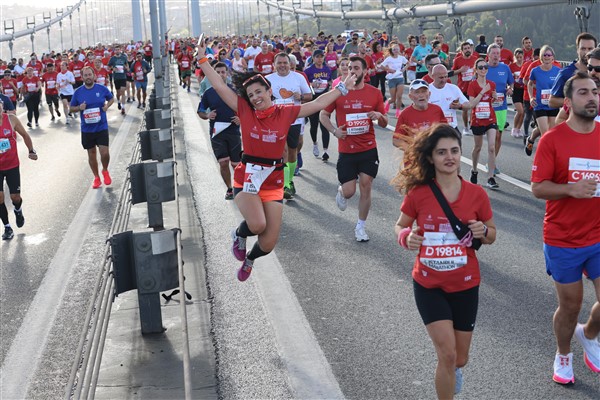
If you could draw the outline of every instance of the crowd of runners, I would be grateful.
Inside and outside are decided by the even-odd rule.
[[[310,131],[309,153],[329,163],[331,134],[338,144],[336,205],[343,212],[358,189],[358,215],[354,231],[357,242],[369,242],[365,224],[371,207],[371,187],[380,166],[374,125],[391,129],[390,140],[404,155],[393,185],[404,195],[396,230],[398,245],[417,252],[413,273],[416,304],[439,357],[434,381],[438,398],[451,398],[461,390],[477,313],[480,276],[476,249],[495,242],[496,230],[488,194],[478,183],[478,164],[483,142],[487,139],[485,188],[498,189],[503,131],[523,140],[524,154],[532,157],[536,140],[541,137],[533,160],[532,189],[534,196],[548,201],[544,225],[544,250],[547,271],[555,283],[559,304],[553,322],[557,346],[552,379],[559,384],[574,384],[572,341],[573,335],[583,347],[583,360],[590,370],[600,373],[600,304],[596,301],[585,324],[578,324],[585,278],[591,280],[598,300],[600,296],[600,121],[599,115],[600,55],[597,38],[586,32],[574,38],[577,59],[566,66],[557,62],[552,45],[533,46],[533,38],[523,37],[518,48],[507,49],[500,34],[488,45],[484,36],[463,42],[453,51],[440,32],[431,39],[426,34],[410,35],[404,41],[385,32],[354,31],[350,35],[280,36],[257,35],[175,39],[165,42],[171,64],[177,64],[179,84],[188,92],[199,85],[198,117],[208,120],[211,142],[226,189],[225,199],[235,201],[244,220],[231,232],[233,255],[242,263],[237,275],[240,282],[249,279],[256,259],[272,252],[278,240],[285,200],[293,200],[296,193],[294,179],[302,168],[305,125]],[[1,90],[8,98],[4,111],[27,106],[27,127],[37,129],[42,91],[53,123],[64,114],[66,124],[79,112],[82,125],[82,143],[88,151],[96,188],[101,186],[96,156],[99,147],[105,184],[110,184],[106,112],[115,100],[122,115],[131,102],[145,108],[147,76],[151,69],[152,43],[134,42],[125,45],[103,46],[66,53],[32,54],[27,65],[22,59],[0,62]],[[13,117],[3,116],[4,136],[0,137],[0,160],[12,159],[10,171],[0,165],[0,175],[7,180],[19,227],[24,223],[14,170],[17,132],[22,136],[33,160],[37,157],[27,130]],[[472,165],[465,181],[461,176],[462,141],[473,135]],[[3,199],[0,210],[7,240],[13,237]],[[101,99],[89,112],[89,96],[78,87],[94,90]],[[258,239],[248,252],[245,241],[254,235]],[[509,106],[515,109],[514,119],[506,118]]]

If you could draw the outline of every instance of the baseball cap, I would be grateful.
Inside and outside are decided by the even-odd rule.
[[[468,39],[465,41],[472,45],[474,45],[474,43],[472,39]]]
[[[427,88],[428,88],[429,85],[428,84],[425,80],[421,79],[416,79],[412,81],[409,87],[409,90],[416,90],[424,87]]]
[[[324,56],[324,54],[323,50],[319,49],[317,49],[313,51],[312,56],[313,57],[320,56]]]

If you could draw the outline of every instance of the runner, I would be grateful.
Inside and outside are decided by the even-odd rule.
[[[374,73],[371,77],[371,83],[375,88],[380,87],[384,101],[386,100],[386,88],[385,84],[386,80],[386,72],[381,65],[385,58],[383,51],[382,44],[378,41],[373,41],[371,48],[371,52],[370,56],[375,66]]]
[[[324,64],[324,54],[322,50],[317,49],[312,53],[313,64],[304,71],[313,90],[315,99],[328,91],[331,85],[332,79],[332,74],[330,68]],[[321,157],[324,162],[329,161],[328,149],[330,138],[329,132],[325,126],[319,122],[319,115],[320,109],[313,114],[309,116],[310,124],[310,133],[313,143],[313,155],[319,158],[319,149],[317,135],[319,127],[321,131],[323,149],[323,153]]]
[[[92,188],[96,189],[100,187],[102,183],[99,176],[97,154],[96,146],[100,153],[104,183],[109,186],[112,182],[108,169],[108,166],[110,161],[108,125],[106,115],[106,111],[114,103],[114,97],[106,87],[96,84],[93,68],[85,67],[82,72],[84,80],[84,85],[75,91],[70,103],[70,108],[72,112],[76,112],[80,111],[81,125],[81,133],[82,145],[88,154],[88,161],[94,177]]]
[[[3,102],[0,102],[0,117],[2,122],[0,138],[0,219],[4,226],[3,240],[9,240],[14,237],[14,233],[9,221],[7,208],[5,204],[4,187],[5,178],[8,187],[11,200],[13,204],[17,227],[21,228],[25,222],[22,209],[21,185],[18,153],[17,150],[17,133],[21,136],[29,151],[29,158],[36,161],[38,157],[34,149],[31,138],[20,122],[16,115],[5,113]]]
[[[268,42],[264,41],[261,43],[261,52],[256,55],[254,59],[254,71],[262,73],[264,76],[273,72],[274,58],[274,53],[269,50]]]
[[[59,108],[59,96],[57,82],[57,73],[53,63],[49,63],[47,66],[47,71],[42,75],[41,80],[43,83],[45,91],[46,102],[51,115],[51,121],[55,121],[54,110],[56,110],[56,115],[60,118],[61,116]]]
[[[509,67],[513,75],[514,83],[514,88],[512,96],[512,102],[515,109],[515,113],[513,121],[513,127],[510,135],[515,138],[523,137],[522,127],[525,114],[523,107],[524,87],[523,80],[520,75],[524,60],[524,50],[518,47],[514,52],[514,62],[511,63]]]
[[[115,48],[115,54],[109,59],[108,66],[111,68],[115,87],[117,94],[117,106],[123,116],[125,113],[125,107],[126,101],[125,96],[125,92],[127,84],[127,78],[126,73],[129,67],[127,57],[121,50],[121,46],[117,45]]]
[[[3,94],[7,96],[13,104],[13,108],[17,108],[17,96],[19,92],[17,85],[17,80],[11,76],[11,69],[6,69],[3,74],[2,80],[0,81]]]
[[[291,70],[290,56],[285,53],[279,53],[275,58],[275,66],[276,72],[266,77],[270,83],[275,99],[274,104],[284,104],[298,105],[310,101],[313,97],[311,89],[305,77],[299,73]],[[296,194],[296,190],[293,180],[294,175],[299,163],[298,152],[303,140],[304,122],[305,118],[298,118],[293,122],[288,131],[284,153],[284,199],[291,199]]]
[[[32,129],[32,119],[35,118],[35,124],[36,128],[39,127],[39,105],[41,98],[41,82],[39,78],[34,75],[34,69],[30,67],[27,67],[25,75],[22,80],[21,92],[23,96],[23,100],[27,107],[27,126]]]
[[[57,80],[59,95],[63,104],[63,108],[65,116],[65,124],[70,125],[69,118],[74,118],[71,113],[69,107],[74,91],[75,78],[72,72],[68,70],[68,61],[62,61],[61,66],[61,71],[57,75]]]
[[[478,309],[480,270],[474,246],[475,239],[482,244],[493,244],[496,238],[496,231],[490,201],[484,190],[463,180],[460,176],[461,141],[456,131],[447,125],[441,124],[422,133],[408,150],[407,156],[412,161],[408,167],[401,169],[392,182],[399,192],[406,194],[401,207],[401,213],[395,227],[398,242],[405,250],[420,251],[414,263],[412,274],[415,302],[437,354],[437,365],[435,375],[435,386],[438,399],[451,399],[463,389],[463,369],[467,363]],[[450,226],[453,225],[434,194],[432,187],[437,188],[461,224],[466,235],[460,241]]]
[[[488,72],[488,65],[484,59],[480,58],[475,62],[476,79],[469,84],[468,91],[470,102],[473,106],[471,114],[471,127],[474,137],[474,146],[472,152],[472,167],[470,177],[470,183],[477,184],[478,175],[477,168],[480,154],[483,143],[483,135],[487,135],[488,151],[488,172],[487,187],[496,190],[499,186],[495,180],[493,172],[496,166],[495,157],[496,153],[495,148],[495,138],[498,127],[497,124],[496,115],[493,111],[493,104],[497,97],[496,90],[496,84],[492,81],[485,78]]]
[[[500,61],[508,66],[513,60],[513,52],[506,48],[504,48],[504,40],[502,36],[500,35],[496,35],[494,39],[494,43],[500,48]],[[488,49],[488,56],[489,54],[489,47]]]
[[[146,108],[147,87],[148,81],[147,75],[151,70],[151,66],[148,62],[144,60],[142,52],[138,52],[136,55],[136,60],[131,63],[129,68],[132,72],[134,77],[135,82],[136,96],[138,103],[138,108]]]
[[[199,104],[197,112],[200,118],[205,120],[209,120],[209,126],[212,149],[220,167],[220,174],[227,188],[225,200],[233,200],[234,196],[233,191],[233,185],[230,168],[235,169],[240,161],[241,150],[241,142],[239,126],[241,121],[235,114],[232,109],[225,104],[214,88],[211,87],[205,91]],[[216,63],[213,68],[227,85],[228,70],[227,66],[223,63]],[[230,90],[235,90],[230,85]]]
[[[252,45],[246,48],[243,56],[247,63],[247,68],[250,73],[254,70],[255,58],[262,50],[259,46],[259,38],[255,37],[252,40]]]
[[[400,48],[398,44],[393,44],[390,49],[390,53],[381,64],[381,67],[384,68],[387,73],[386,77],[390,91],[390,98],[388,103],[390,108],[398,110],[404,108],[404,105],[402,100],[404,89],[404,72],[407,69],[408,61],[404,56],[400,54]]]
[[[474,64],[477,59],[477,57],[473,55],[473,48],[471,44],[465,41],[460,45],[461,51],[456,57],[453,64],[452,69],[458,77],[457,81],[457,85],[465,96],[468,98],[467,90],[470,83],[473,79],[475,79]],[[472,134],[469,128],[469,112],[462,112],[462,117],[463,125],[462,136],[470,136]]]
[[[416,63],[416,79],[420,79],[427,75],[427,70],[425,62],[425,57],[433,52],[432,46],[427,42],[427,38],[425,34],[421,34],[419,37],[419,45],[415,47],[413,51],[411,56],[410,61]]]
[[[99,58],[95,58],[94,61],[94,71],[96,78],[96,83],[106,87],[108,86],[108,72],[104,65],[103,64],[101,59]]]
[[[600,373],[600,344],[597,339],[600,332],[600,212],[600,136],[600,123],[593,121],[598,113],[599,102],[597,84],[585,73],[578,72],[564,84],[565,104],[571,109],[567,121],[548,131],[540,141],[532,169],[532,192],[535,197],[547,200],[544,221],[544,251],[547,273],[552,277],[558,298],[558,307],[553,318],[553,326],[557,344],[554,366],[553,381],[566,385],[575,383],[571,342],[573,335],[583,348],[584,361],[588,368],[596,373]],[[597,299],[585,324],[577,323],[582,306],[583,292],[583,273],[593,282]]]
[[[238,228],[232,231],[234,257],[243,262],[238,272],[238,280],[243,281],[248,280],[256,259],[271,252],[277,243],[282,220],[283,204],[283,162],[281,158],[290,126],[298,118],[303,118],[323,108],[340,96],[348,93],[347,84],[352,90],[356,76],[349,76],[344,83],[338,85],[337,89],[323,95],[317,99],[299,106],[284,106],[272,104],[272,92],[269,82],[260,74],[234,75],[234,83],[241,96],[232,91],[209,65],[205,56],[206,46],[202,44],[198,47],[199,65],[221,98],[240,118],[244,154],[234,173],[234,189],[235,201],[244,219]],[[258,235],[258,240],[250,251],[246,254],[246,237]]]
[[[431,94],[429,100],[430,104],[438,105],[442,110],[446,119],[448,124],[456,129],[460,137],[462,132],[458,129],[457,110],[462,110],[462,114],[468,114],[468,111],[471,107],[469,100],[462,92],[458,86],[447,82],[448,76],[447,68],[441,64],[436,66],[432,69],[433,83],[429,87]]]
[[[356,240],[360,242],[367,242],[369,238],[365,230],[365,226],[371,204],[371,192],[373,180],[377,175],[379,162],[373,122],[375,119],[380,127],[387,127],[388,119],[385,113],[381,92],[370,85],[366,85],[363,80],[367,66],[365,60],[357,56],[352,56],[349,61],[350,77],[356,77],[355,88],[346,96],[337,100],[323,110],[320,115],[320,121],[338,140],[339,157],[337,164],[337,173],[340,184],[337,191],[336,200],[338,208],[343,212],[346,208],[348,199],[353,197],[356,191],[356,185],[359,184],[360,192],[358,211],[358,220],[354,231]],[[335,109],[336,115],[336,128],[332,123],[330,118]]]
[[[239,73],[243,73],[247,72],[247,64],[245,59],[241,57],[242,52],[241,50],[236,48],[233,52],[232,66],[232,70]]]

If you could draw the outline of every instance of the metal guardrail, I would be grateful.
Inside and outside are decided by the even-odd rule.
[[[114,295],[114,280],[112,276],[113,267],[110,252],[110,244],[107,239],[103,258],[90,303],[69,379],[65,392],[65,399],[94,399],[101,363]],[[180,314],[183,339],[183,354],[184,384],[185,400],[191,399],[192,389],[187,314],[185,296],[185,282],[181,249],[181,230],[178,228],[176,237],[179,284],[179,290],[184,299],[180,303]],[[132,205],[130,188],[132,183],[128,172],[120,194],[109,234],[109,239],[113,234],[125,231],[128,225]],[[180,211],[177,173],[174,173],[177,226],[181,227],[181,215]],[[138,140],[129,164],[141,162],[141,146]],[[140,126],[140,131],[146,126],[145,116]],[[175,160],[175,144],[173,144],[172,160]],[[173,135],[173,122],[170,129]],[[157,83],[162,84],[162,80]]]

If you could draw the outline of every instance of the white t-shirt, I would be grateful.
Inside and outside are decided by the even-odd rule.
[[[403,56],[399,55],[398,57],[387,56],[381,64],[381,68],[385,66],[396,71],[393,73],[388,73],[385,78],[388,80],[402,77],[403,75],[402,69],[409,61]]]
[[[276,73],[270,74],[266,76],[271,84],[272,91],[275,98],[275,104],[291,104],[300,105],[301,101],[294,99],[293,93],[299,92],[303,94],[313,93],[312,92],[305,78],[301,74],[291,70],[287,76],[281,76]],[[298,118],[293,125],[304,123],[304,118]]]
[[[432,84],[429,85],[429,89],[431,93],[429,103],[436,104],[441,108],[445,115],[449,125],[456,128],[457,126],[457,114],[455,109],[451,109],[450,104],[457,99],[460,104],[468,103],[469,101],[455,84],[446,83],[442,89],[438,89]]]
[[[59,94],[66,95],[74,95],[74,88],[70,82],[75,82],[75,77],[71,71],[67,71],[66,73],[59,72],[57,75],[56,83],[59,89]]]
[[[245,50],[244,54],[244,58],[248,59],[247,60],[248,67],[249,69],[253,69],[254,65],[254,56],[259,55],[257,54],[261,53],[261,48],[257,46],[258,47],[254,47],[250,46]]]

